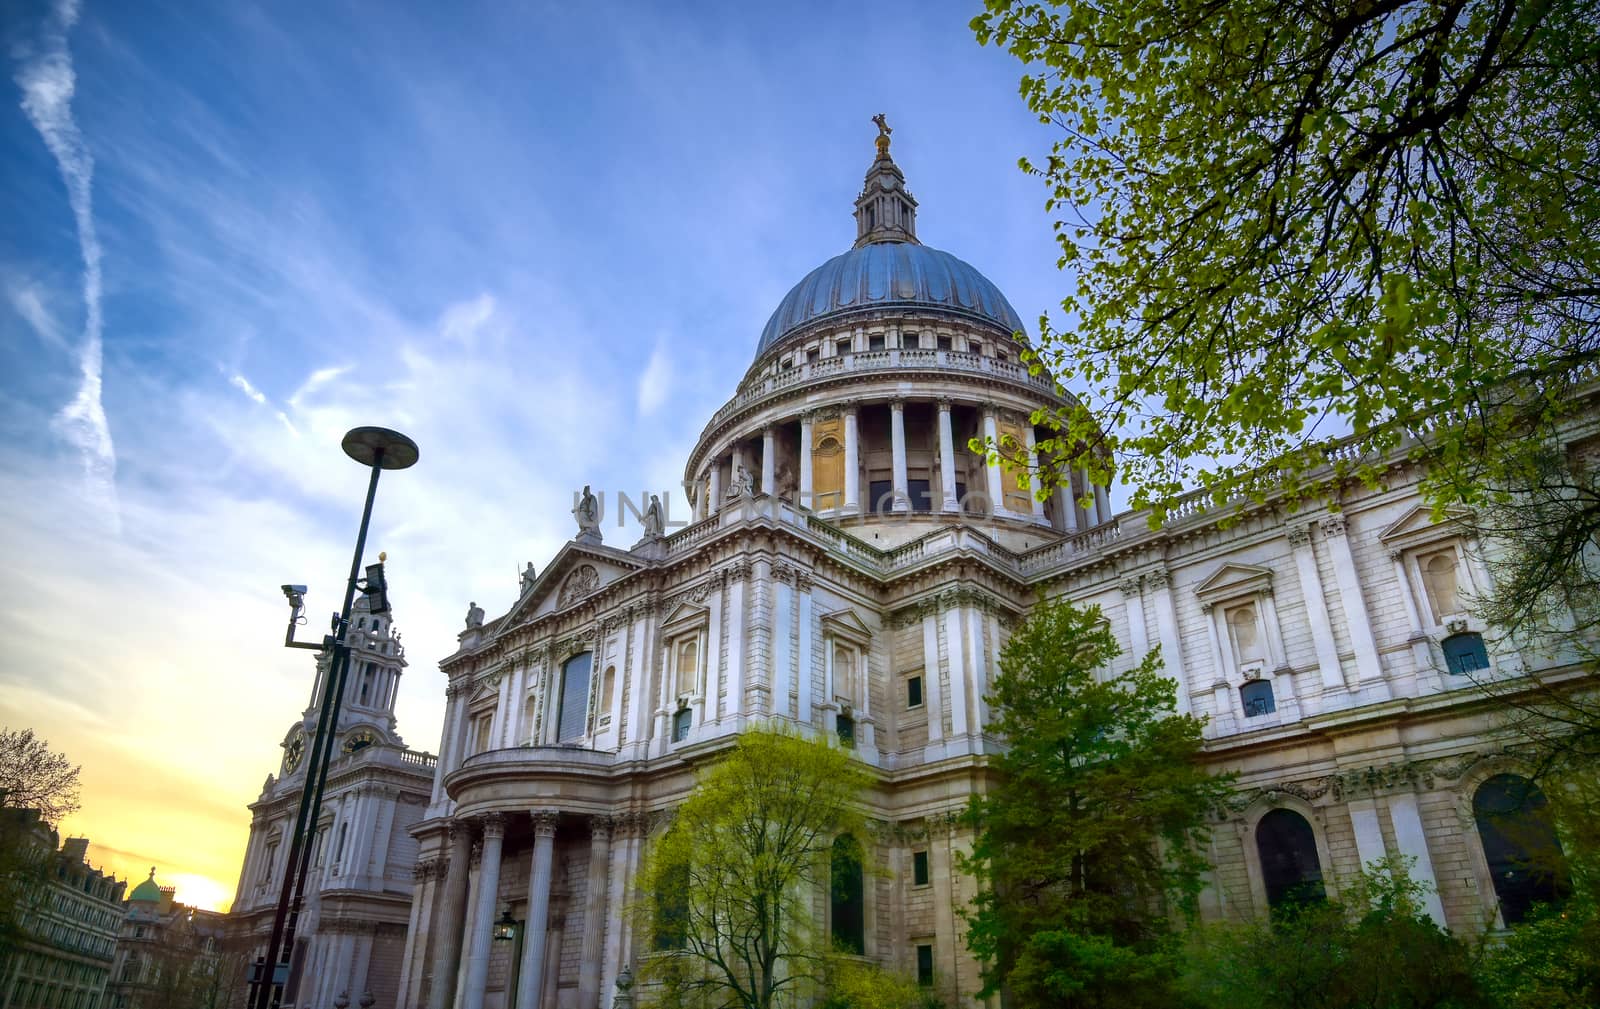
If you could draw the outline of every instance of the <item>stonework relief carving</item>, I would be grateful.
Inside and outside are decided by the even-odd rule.
[[[564,581],[557,600],[557,608],[565,608],[579,601],[596,591],[599,586],[599,574],[594,566],[585,564],[573,571]]]

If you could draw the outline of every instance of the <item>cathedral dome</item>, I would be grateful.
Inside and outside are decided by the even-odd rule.
[[[765,326],[758,348],[758,356],[780,343],[789,334],[816,321],[893,308],[931,309],[995,324],[1009,333],[1024,329],[1022,321],[999,288],[968,263],[948,253],[912,242],[889,241],[860,245],[829,260],[809,273],[786,295]]]

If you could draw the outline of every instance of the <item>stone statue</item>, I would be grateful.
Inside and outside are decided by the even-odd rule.
[[[527,593],[532,587],[536,579],[536,573],[534,563],[529,561],[519,577],[520,581],[519,588],[519,596]]]
[[[474,602],[469,602],[469,607],[466,617],[466,628],[471,631],[482,627],[485,617],[485,611]]]
[[[579,527],[578,542],[597,544],[601,542],[600,521],[600,505],[589,485],[585,485],[580,497],[571,511]]]
[[[736,459],[727,497],[732,498],[753,498],[755,494],[753,475]]]
[[[658,539],[662,537],[664,532],[664,521],[663,509],[658,495],[652,494],[649,502],[642,516],[642,521],[646,539]]]
[[[887,125],[886,118],[886,114],[881,113],[874,116],[872,120],[878,127],[881,136],[888,137],[892,132],[892,128]]]

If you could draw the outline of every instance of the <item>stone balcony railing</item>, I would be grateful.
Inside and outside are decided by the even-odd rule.
[[[812,382],[851,375],[869,376],[877,372],[924,370],[996,378],[1041,392],[1051,399],[1061,398],[1055,382],[1045,374],[1032,374],[1027,366],[1017,362],[973,353],[928,349],[897,349],[853,353],[821,359],[771,373],[745,383],[735,396],[716,412],[705,427],[702,438],[735,414]]]

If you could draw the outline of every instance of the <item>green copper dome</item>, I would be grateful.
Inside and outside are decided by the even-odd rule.
[[[127,899],[131,902],[137,902],[141,901],[155,903],[159,903],[162,897],[161,889],[154,880],[155,871],[152,867],[149,878],[136,886],[129,895]]]

